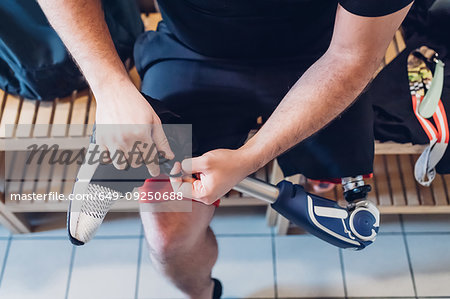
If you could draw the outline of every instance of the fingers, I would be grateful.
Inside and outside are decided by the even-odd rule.
[[[175,156],[170,147],[170,145],[167,139],[163,129],[162,125],[153,125],[153,132],[152,137],[156,145],[157,150],[163,155],[166,159],[171,160],[175,158]]]
[[[203,156],[192,158],[186,159],[182,161],[182,169],[184,173],[189,174],[194,174],[203,172],[209,169],[209,160],[205,155],[201,155]]]
[[[205,189],[201,181],[202,180],[196,180],[191,176],[185,176],[183,177],[170,177],[170,181],[174,192],[181,192],[185,198],[196,199],[198,200],[204,197]],[[170,174],[176,174],[181,170],[181,166],[179,162],[176,162]]]
[[[145,164],[151,176],[158,176],[160,173],[158,154],[158,152],[155,148],[155,144],[150,140],[145,141],[143,144],[138,146],[140,153],[141,151],[143,162]]]
[[[130,166],[134,168],[141,166],[145,164],[151,176],[156,176],[160,175],[159,158],[161,156],[169,160],[175,159],[175,155],[171,149],[161,124],[152,124],[151,126],[145,125],[129,127],[125,126],[121,126],[115,129],[107,127],[107,129],[96,131],[102,136],[96,140],[108,150],[112,163],[117,169],[122,170],[126,169]]]
[[[100,163],[105,164],[113,163],[112,162],[112,160],[111,160],[108,148],[104,145],[96,145],[98,146],[96,152],[96,154],[99,156],[95,156],[94,159],[98,159]]]
[[[122,147],[115,145],[108,145],[107,147],[108,149],[110,158],[113,164],[117,169],[122,170],[127,169],[125,168],[129,167],[128,160],[126,152]]]

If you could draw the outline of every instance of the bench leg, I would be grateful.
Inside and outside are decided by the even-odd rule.
[[[278,215],[278,213],[273,209],[272,209],[270,205],[267,206],[266,215],[266,219],[267,225],[271,227],[275,226],[277,221]]]
[[[15,234],[22,233],[29,233],[31,232],[31,228],[27,222],[26,220],[21,217],[20,217],[8,210],[2,200],[4,196],[5,195],[1,194],[0,203],[0,224],[7,228],[10,232]]]
[[[8,229],[12,233],[27,233],[32,232],[26,220],[22,219],[15,214],[8,210],[5,204],[4,191],[5,193],[5,151],[0,151],[0,224]]]
[[[283,216],[278,214],[278,216],[276,222],[276,234],[279,235],[286,235],[288,231],[289,225],[290,224],[289,220],[284,217]]]
[[[284,179],[283,173],[277,162],[276,158],[275,160],[272,161],[271,165],[269,165],[270,169],[269,182],[274,185],[275,185]],[[277,223],[278,213],[268,205],[266,213],[266,221],[268,226],[272,227],[276,225]]]

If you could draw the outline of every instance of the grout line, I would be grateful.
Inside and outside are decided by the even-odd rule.
[[[6,246],[5,255],[3,261],[2,270],[1,268],[0,275],[0,288],[5,272],[7,261],[9,254],[10,249],[12,241],[12,237],[10,234],[10,237],[8,239],[7,248]]]
[[[17,241],[24,240],[66,240],[68,236],[28,236],[24,235],[22,236],[15,236],[14,235],[13,240],[19,240]],[[109,239],[137,239],[141,238],[141,235],[111,235],[109,236],[97,236],[92,240]]]
[[[423,235],[427,235],[425,236],[432,235],[449,235],[450,233],[450,232],[442,231],[444,232],[406,232],[403,234],[408,235],[419,235],[417,236]]]
[[[273,273],[274,293],[274,298],[278,298],[278,293],[277,274],[277,265],[276,250],[276,246],[273,226],[271,229],[271,234],[272,254],[272,261]]]
[[[139,238],[138,252],[137,265],[136,275],[135,294],[135,299],[138,299],[139,291],[139,286],[140,280],[139,282],[142,260],[141,255],[142,257],[142,253],[143,237]],[[142,224],[140,227],[141,236],[142,236],[143,230]]]
[[[71,281],[73,269],[74,259],[75,259],[76,247],[75,245],[72,245],[72,249],[71,256],[70,260],[68,277],[66,286],[65,297],[63,298],[67,299],[68,298]]]
[[[396,296],[394,297],[348,297],[348,299],[360,299],[364,298],[371,299],[399,299],[403,298],[408,299],[413,297],[409,296]],[[443,296],[445,297],[440,296],[432,297],[422,296],[419,298],[430,298],[443,299],[450,298],[450,296]]]
[[[65,240],[68,238],[65,236],[40,236],[18,235],[13,235],[9,237],[0,237],[0,240],[9,240],[10,237],[14,241],[31,240]],[[411,231],[409,232],[379,232],[378,235],[408,235],[413,235],[417,236],[426,235],[426,236],[433,235],[450,235],[450,231],[437,231],[431,232]],[[223,238],[234,238],[261,237],[271,237],[271,234],[262,233],[260,234],[216,234],[216,237]],[[137,239],[142,238],[142,235],[111,235],[107,236],[96,236],[95,239],[100,240],[119,239]],[[287,237],[315,237],[309,234],[291,234]]]
[[[342,248],[339,248],[339,256],[341,269],[342,283],[343,281],[344,294],[345,298],[348,298],[347,282],[346,281],[345,268],[343,255]]]
[[[401,227],[403,234],[403,240],[405,247],[406,254],[411,278],[412,280],[414,295],[416,299],[418,298],[416,285],[414,273],[410,256],[409,248],[407,240],[407,236],[404,229],[404,224],[402,215],[399,215],[399,218]]]
[[[270,233],[263,233],[259,234],[257,233],[249,234],[237,234],[231,233],[229,234],[225,233],[223,234],[215,234],[216,237],[224,238],[230,237],[228,238],[243,237],[270,237],[273,235]]]

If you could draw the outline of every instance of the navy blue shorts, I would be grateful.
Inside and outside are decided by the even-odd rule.
[[[236,149],[242,145],[251,129],[257,127],[256,120],[260,115],[264,121],[268,118],[289,90],[307,69],[320,57],[321,53],[314,57],[300,57],[293,59],[276,58],[270,61],[231,60],[204,56],[193,51],[182,44],[168,31],[164,23],[160,23],[157,31],[148,31],[141,35],[135,45],[134,56],[136,66],[142,80],[142,92],[165,103],[166,107],[181,116],[186,123],[191,123],[198,147],[193,154],[200,155],[210,150],[220,148]],[[373,124],[373,113],[370,101],[357,101],[340,116],[328,125],[287,152],[277,158],[285,176],[301,173],[312,179],[324,180],[372,173],[374,149]]]

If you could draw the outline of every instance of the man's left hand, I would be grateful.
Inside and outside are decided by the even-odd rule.
[[[171,173],[179,172],[181,166],[183,173],[183,177],[171,177],[171,181],[174,192],[182,192],[184,197],[194,199],[202,202],[208,205],[212,204],[223,196],[248,175],[255,171],[253,159],[241,149],[236,150],[222,149],[218,149],[206,153],[199,157],[184,160],[181,164],[177,163]]]

